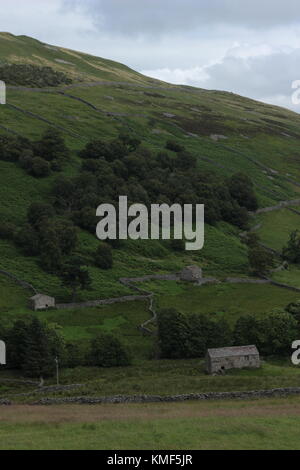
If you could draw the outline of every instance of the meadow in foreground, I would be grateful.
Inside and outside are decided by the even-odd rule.
[[[188,449],[211,450],[229,450],[233,449],[250,450],[259,449],[263,450],[274,449],[299,449],[300,427],[300,397],[279,399],[235,402],[229,401],[179,403],[167,404],[82,406],[58,406],[44,407],[14,406],[1,409],[0,420],[0,449],[17,450],[42,450],[78,450],[82,449],[93,450],[153,450],[184,450]]]

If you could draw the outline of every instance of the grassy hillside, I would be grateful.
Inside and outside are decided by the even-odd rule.
[[[60,130],[72,152],[63,174],[73,177],[79,173],[81,163],[77,153],[92,139],[110,140],[125,131],[140,138],[149,149],[157,152],[164,148],[167,140],[174,139],[197,157],[198,169],[212,170],[222,177],[230,177],[233,173],[242,172],[250,176],[254,183],[260,207],[275,205],[279,201],[299,198],[300,188],[300,156],[299,151],[300,129],[300,115],[284,109],[262,103],[230,93],[172,85],[145,77],[123,65],[86,54],[48,45],[29,37],[0,33],[0,64],[18,64],[52,68],[72,80],[72,84],[45,88],[14,86],[7,82],[7,104],[0,106],[0,134],[15,134],[37,140],[49,126]],[[114,268],[107,272],[91,266],[92,290],[80,292],[79,300],[104,298],[131,294],[130,289],[118,283],[119,277],[178,271],[188,264],[197,264],[203,267],[206,274],[220,278],[232,275],[248,276],[247,250],[239,237],[239,230],[222,221],[214,226],[207,226],[205,248],[200,252],[173,252],[167,243],[151,242],[126,242],[122,248],[114,250]],[[229,317],[232,322],[241,313],[255,313],[262,315],[265,311],[284,307],[290,302],[297,299],[297,294],[270,286],[210,286],[198,290],[170,282],[151,284],[161,306],[179,306],[184,311],[193,312],[197,311]],[[67,340],[83,341],[99,330],[112,331],[123,337],[135,355],[148,359],[153,351],[152,340],[143,338],[136,328],[150,316],[144,303],[134,303],[86,310],[84,317],[81,311],[56,311],[39,315],[61,325]],[[49,200],[49,192],[55,176],[39,179],[32,177],[12,163],[0,161],[0,217],[17,225],[25,221],[27,210],[32,202]],[[70,298],[70,292],[62,287],[58,276],[43,271],[37,258],[25,256],[10,240],[0,240],[0,268],[8,271],[33,284],[38,290],[54,296],[63,302]],[[257,222],[263,222],[259,232],[264,243],[273,248],[280,250],[286,242],[290,231],[300,226],[300,216],[284,209],[259,216]],[[0,301],[2,322],[8,323],[17,318],[29,315],[27,304],[28,293],[0,276]],[[94,236],[84,231],[79,231],[80,252],[96,249],[98,242]],[[299,286],[299,272],[293,269],[287,273],[276,273],[276,278],[289,277],[287,283]]]

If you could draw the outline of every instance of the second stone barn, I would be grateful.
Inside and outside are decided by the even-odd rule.
[[[253,368],[260,368],[260,358],[259,353],[255,345],[250,345],[248,346],[229,347],[214,349],[208,349],[205,360],[206,364],[206,371],[210,374],[221,374],[228,370],[232,369]]]

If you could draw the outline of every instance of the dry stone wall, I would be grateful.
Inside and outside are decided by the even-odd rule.
[[[295,387],[293,388],[281,388],[266,390],[243,391],[231,392],[213,392],[189,394],[171,395],[167,396],[153,395],[121,395],[106,397],[91,397],[83,396],[60,398],[43,398],[31,404],[34,405],[77,404],[89,405],[100,404],[142,403],[148,403],[179,402],[205,400],[241,400],[265,398],[278,397],[284,397],[294,395],[300,395],[300,387]]]

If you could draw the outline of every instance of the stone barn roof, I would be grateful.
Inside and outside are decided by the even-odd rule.
[[[228,357],[243,356],[259,355],[258,349],[257,349],[255,345],[252,345],[248,346],[226,347],[225,348],[209,349],[207,350],[207,354],[211,359],[218,358]]]

